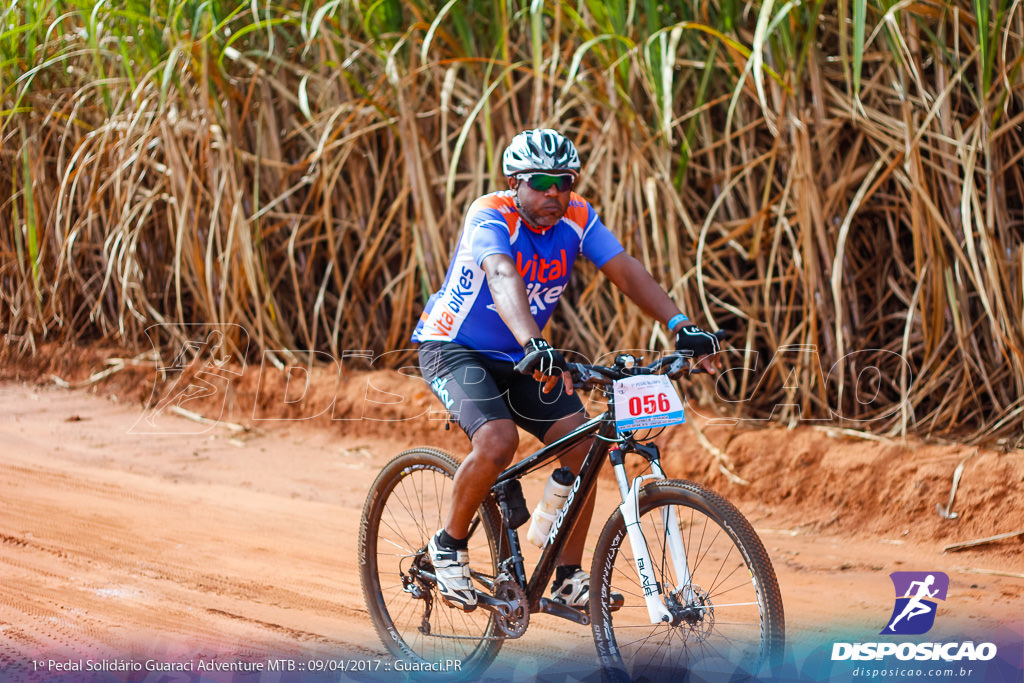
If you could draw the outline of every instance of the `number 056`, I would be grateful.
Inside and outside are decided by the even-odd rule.
[[[629,412],[631,416],[650,415],[669,412],[671,407],[667,394],[663,392],[656,395],[652,394],[630,397],[628,404]]]

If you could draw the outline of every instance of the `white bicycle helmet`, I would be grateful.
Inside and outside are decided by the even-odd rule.
[[[521,132],[514,137],[504,151],[502,161],[504,175],[509,177],[521,172],[539,170],[567,170],[578,173],[581,165],[578,153],[574,144],[560,133],[552,129],[535,129]]]

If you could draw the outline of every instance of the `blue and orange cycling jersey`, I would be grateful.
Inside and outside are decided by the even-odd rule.
[[[621,244],[602,222],[591,205],[576,193],[572,193],[567,211],[560,221],[544,232],[535,231],[523,222],[515,205],[513,191],[507,190],[482,196],[472,204],[467,214],[457,247],[441,289],[430,297],[412,337],[413,341],[453,341],[492,357],[519,361],[523,356],[522,348],[497,312],[481,266],[485,258],[494,254],[505,254],[511,258],[523,279],[532,314],[539,328],[543,329],[567,284],[577,255],[582,254],[599,267],[624,250]]]

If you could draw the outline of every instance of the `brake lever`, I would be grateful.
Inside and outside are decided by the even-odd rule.
[[[680,378],[683,374],[685,370],[689,369],[688,375],[694,372],[693,366],[689,364],[690,358],[688,357],[680,356],[673,360],[669,367],[669,370],[665,373],[670,379],[675,380]]]
[[[586,388],[589,384],[606,384],[610,381],[601,374],[581,364],[575,363],[569,363],[570,370],[573,377],[573,385],[574,389]]]

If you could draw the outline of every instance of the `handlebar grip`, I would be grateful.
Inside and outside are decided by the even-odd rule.
[[[704,368],[698,365],[694,365],[688,369],[687,375],[709,374]],[[730,334],[724,329],[718,329],[712,333],[720,342],[724,341]]]
[[[691,357],[687,366],[681,367],[674,371],[669,373],[670,378],[677,379],[682,373],[684,369],[687,375],[708,374],[700,365],[693,364],[693,360]],[[712,333],[720,343],[729,336],[729,332],[723,329],[718,329]]]

